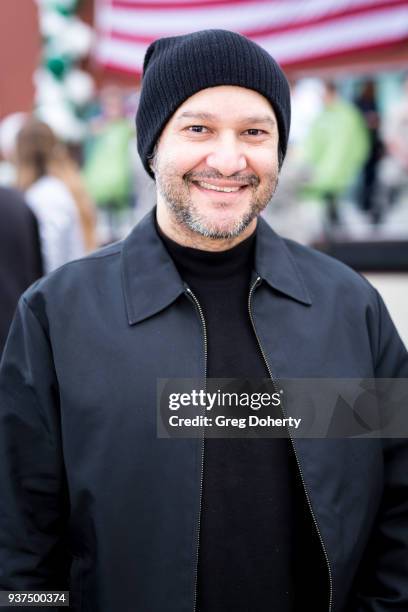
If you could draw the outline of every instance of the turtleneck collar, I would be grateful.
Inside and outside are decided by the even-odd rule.
[[[256,237],[256,230],[247,238],[232,248],[222,251],[206,251],[181,245],[164,234],[158,225],[157,220],[155,220],[156,231],[161,239],[177,267],[182,277],[194,276],[198,279],[214,281],[218,279],[227,280],[252,269],[253,265]]]

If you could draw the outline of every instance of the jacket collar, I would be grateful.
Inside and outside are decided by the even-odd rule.
[[[177,299],[185,290],[185,286],[172,260],[157,233],[154,221],[156,208],[153,208],[132,231],[124,241],[121,258],[121,271],[128,321],[131,326],[161,311]],[[256,272],[274,289],[306,305],[310,306],[311,302],[299,271],[285,243],[269,226],[263,219],[259,217],[258,221],[255,260]]]
[[[266,281],[272,288],[305,305],[311,305],[312,301],[305,285],[303,277],[290,252],[289,248],[284,240],[274,232],[265,220],[259,216],[257,227],[256,249],[255,256],[255,268],[260,277]]]

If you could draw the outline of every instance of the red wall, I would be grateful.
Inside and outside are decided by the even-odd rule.
[[[33,102],[34,90],[32,79],[33,72],[38,64],[41,45],[38,31],[37,8],[34,0],[0,0],[0,119],[10,113],[20,111],[31,111]]]

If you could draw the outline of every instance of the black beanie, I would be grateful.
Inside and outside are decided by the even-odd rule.
[[[278,121],[279,137],[279,145],[282,162],[286,153],[290,124],[290,93],[288,83],[282,71],[274,59],[260,46],[239,34],[224,30],[204,30],[190,34],[156,40],[147,49],[144,61],[142,88],[136,120],[138,151],[147,172],[155,177],[148,163],[156,143],[167,122],[179,106],[188,98],[202,89],[223,85],[233,85],[243,87],[257,91],[270,101]]]

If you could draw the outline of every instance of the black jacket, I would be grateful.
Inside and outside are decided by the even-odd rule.
[[[200,439],[159,439],[156,434],[156,378],[200,378],[206,369],[202,322],[195,306],[154,228],[152,212],[133,231],[128,238],[79,261],[68,263],[29,289],[20,301],[0,370],[0,589],[30,589],[71,588],[72,609],[90,612],[192,612],[194,605],[202,461],[202,447]],[[254,324],[270,368],[277,377],[408,377],[408,356],[377,292],[362,278],[343,265],[315,251],[279,237],[259,219],[254,274],[262,277],[252,297]],[[332,612],[376,612],[408,610],[408,444],[403,440],[299,439],[294,442],[305,485],[328,560]]]
[[[0,357],[18,301],[22,293],[37,279],[42,275],[42,263],[38,228],[36,219],[24,200],[23,196],[15,190],[0,187]]]

